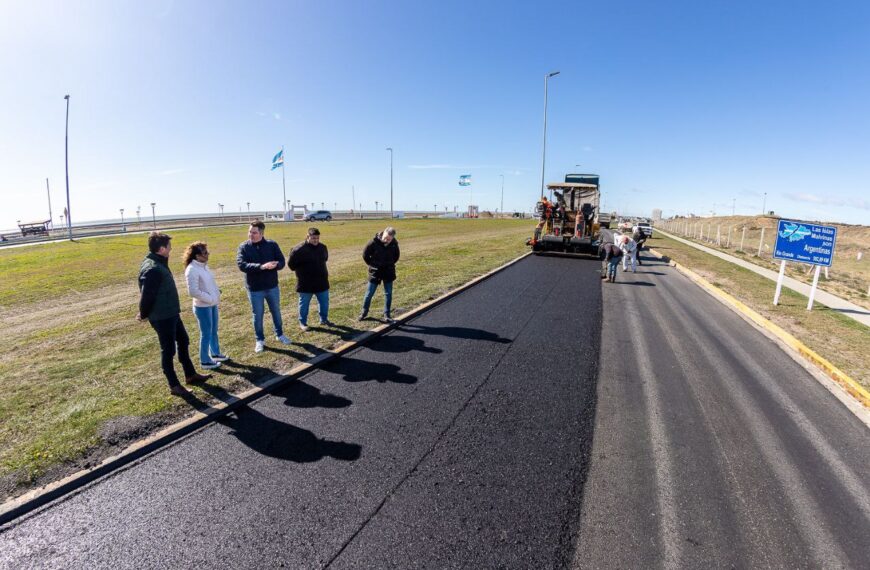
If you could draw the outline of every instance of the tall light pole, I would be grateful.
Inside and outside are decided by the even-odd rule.
[[[762,215],[765,215],[766,211],[766,192],[764,192],[763,198],[763,202]]]
[[[156,221],[155,208],[156,204],[155,202],[151,202],[150,204],[152,209],[152,216],[153,228],[156,229]]]
[[[121,217],[122,231],[123,232],[127,231],[126,230],[124,220],[124,210],[122,207],[120,210]]]
[[[356,203],[355,198],[355,186],[352,185],[352,198],[351,209],[352,211]]]
[[[501,185],[501,196],[500,207],[500,211],[503,215],[504,211],[503,204],[504,184],[504,175],[500,174],[502,184]]]
[[[137,216],[137,223],[140,227],[141,225],[141,218],[140,216],[141,206],[137,206],[136,214]]]
[[[389,147],[385,149],[390,152],[390,206],[391,220],[393,217],[393,148]]]
[[[544,197],[545,179],[545,168],[546,146],[547,120],[548,85],[549,78],[558,75],[560,71],[554,71],[545,75],[545,93],[544,110],[543,133],[542,164],[541,187],[541,197]]]
[[[380,202],[376,200],[375,202],[376,208],[376,212],[378,212],[379,203]]]
[[[70,97],[67,93],[64,98],[66,101],[66,120],[65,143],[65,159],[66,181],[66,196],[67,200],[66,215],[69,234],[69,239],[72,240],[71,216],[70,207],[69,185],[68,162],[68,135],[69,103]]]
[[[247,208],[248,221],[250,221],[250,202],[246,202]]]
[[[218,206],[220,210],[221,217],[223,220],[224,214],[224,204],[220,203],[219,202]]]
[[[51,204],[50,191],[49,184],[49,180],[50,179],[46,178],[46,184],[48,200],[49,214],[49,219],[51,228],[53,229],[53,218]]]

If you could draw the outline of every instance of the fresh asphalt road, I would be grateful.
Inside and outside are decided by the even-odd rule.
[[[648,259],[636,274],[619,273],[617,284],[600,284],[595,261],[532,256],[329,366],[56,504],[6,527],[0,535],[0,567],[154,567],[523,568],[868,567],[870,538],[870,454],[867,427],[777,346],[667,265]]]
[[[67,499],[11,526],[0,535],[0,567],[113,568],[288,568],[485,567],[543,568],[570,565],[579,514],[584,458],[590,446],[600,337],[601,297],[597,262],[537,257],[526,259],[321,370]]]

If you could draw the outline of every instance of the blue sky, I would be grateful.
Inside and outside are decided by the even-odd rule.
[[[400,209],[465,206],[470,195],[456,184],[460,174],[473,174],[474,201],[486,209],[498,208],[503,173],[505,210],[531,209],[540,189],[543,76],[553,69],[562,73],[550,80],[546,180],[555,182],[571,170],[600,173],[606,209],[648,215],[654,207],[677,213],[759,213],[765,191],[768,209],[789,216],[864,224],[870,210],[870,4],[855,2],[334,2],[2,2],[0,12],[0,229],[47,216],[45,177],[50,179],[55,219],[63,209],[65,94],[70,93],[70,180],[73,220],[115,218],[122,207],[128,215],[155,200],[158,214],[217,211],[219,201],[230,211],[281,207],[281,171],[269,171],[271,157],[285,145],[287,195],[293,202],[350,208],[352,184],[365,209],[389,201],[389,145],[395,149],[395,208]]]

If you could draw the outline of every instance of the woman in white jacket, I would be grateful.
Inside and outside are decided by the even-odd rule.
[[[193,309],[199,325],[200,333],[200,359],[202,367],[208,369],[218,368],[221,361],[225,361],[229,358],[221,353],[218,338],[218,331],[220,292],[213,275],[207,264],[209,256],[207,244],[203,242],[194,242],[187,247],[183,256],[187,289],[193,300]]]

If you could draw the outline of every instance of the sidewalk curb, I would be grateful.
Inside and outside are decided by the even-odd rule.
[[[0,527],[28,513],[59,499],[63,498],[93,482],[182,438],[208,425],[217,419],[280,388],[291,381],[357,348],[450,299],[529,256],[531,252],[526,253],[436,298],[426,302],[399,317],[391,324],[383,324],[368,331],[363,332],[352,340],[340,345],[333,350],[324,352],[294,367],[285,374],[279,375],[258,386],[245,391],[204,410],[196,410],[192,416],[165,428],[147,438],[132,444],[119,453],[104,460],[98,465],[72,474],[60,480],[30,491],[0,505]]]
[[[826,359],[808,347],[792,335],[729,294],[712,284],[690,269],[653,250],[647,250],[659,259],[666,260],[671,265],[709,293],[737,312],[741,314],[759,327],[765,330],[789,347],[811,364],[819,369],[841,387],[867,410],[870,410],[870,393],[857,382]]]

